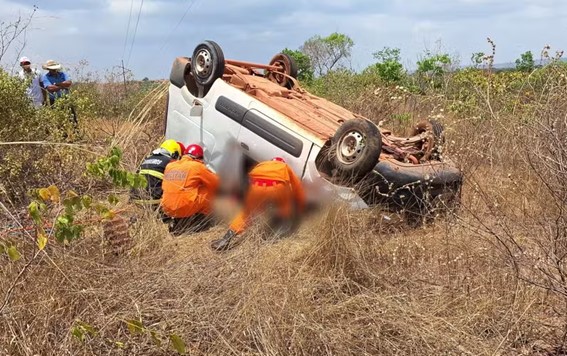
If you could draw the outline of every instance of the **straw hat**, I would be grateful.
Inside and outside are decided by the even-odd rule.
[[[60,64],[54,60],[48,60],[45,64],[41,65],[44,70],[57,70],[61,69],[61,64]]]

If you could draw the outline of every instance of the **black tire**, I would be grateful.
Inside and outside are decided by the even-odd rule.
[[[331,154],[331,162],[336,169],[337,175],[341,178],[355,181],[369,173],[378,163],[382,145],[381,135],[376,125],[369,121],[364,119],[350,119],[340,126],[332,139]]]
[[[273,57],[269,63],[271,65],[279,64],[283,69],[283,73],[291,77],[296,79],[298,74],[298,68],[297,64],[294,59],[290,56],[284,53],[278,53]],[[282,86],[291,89],[295,83],[291,79],[287,77],[282,75],[278,75],[278,72],[271,72],[267,73],[267,78]]]
[[[222,77],[225,67],[225,61],[223,52],[219,45],[213,41],[204,41],[195,47],[191,61],[191,72],[201,92],[199,96],[201,97],[205,95],[213,84],[215,80]]]

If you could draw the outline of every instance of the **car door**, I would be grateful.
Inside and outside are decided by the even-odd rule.
[[[186,144],[199,144],[203,146],[206,163],[215,171],[224,165],[226,161],[230,161],[225,153],[237,144],[237,138],[246,109],[224,95],[218,95],[214,85],[205,98],[196,98],[184,87],[180,89],[173,86],[170,87],[166,133],[166,138],[171,138]]]
[[[256,108],[252,108],[246,112],[243,119],[241,129],[238,138],[239,143],[242,148],[245,155],[258,162],[269,160],[275,157],[283,157],[299,178],[302,177],[304,172],[308,156],[312,146],[312,142],[299,135],[262,112]]]

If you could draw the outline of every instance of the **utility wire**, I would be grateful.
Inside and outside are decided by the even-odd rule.
[[[140,5],[138,12],[137,19],[131,44],[128,57],[126,64],[127,66],[129,65],[129,61],[131,57],[132,51],[135,41],[139,23],[140,17],[144,2],[144,0],[141,0]]]
[[[182,15],[180,19],[175,26],[170,32],[160,49],[160,53],[166,47],[170,39],[172,34],[175,32],[189,12],[192,7],[196,4],[197,0],[192,0],[194,1],[191,1]]]
[[[125,51],[127,46],[127,42],[129,33],[133,8],[134,0],[131,0],[131,3],[129,15],[127,28],[126,35],[124,41],[123,51],[122,56],[122,60],[124,59]]]

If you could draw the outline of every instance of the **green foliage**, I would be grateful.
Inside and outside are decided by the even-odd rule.
[[[471,62],[474,68],[480,68],[483,62],[485,57],[485,53],[481,52],[476,52],[471,54]]]
[[[395,114],[393,115],[393,119],[396,121],[408,123],[412,120],[412,115],[409,113],[401,113],[399,114]]]
[[[348,35],[335,32],[325,37],[318,35],[316,35],[310,38],[300,47],[300,51],[306,55],[310,60],[313,67],[319,76],[323,75],[335,69],[344,67],[342,62],[350,57],[354,42]]]
[[[88,173],[96,177],[103,178],[110,178],[115,186],[121,187],[138,188],[145,188],[147,183],[144,176],[139,174],[129,172],[119,168],[119,164],[122,157],[122,151],[117,147],[113,147],[107,157],[100,158],[94,163],[88,163],[86,167]]]
[[[8,247],[6,251],[11,261],[18,261],[20,258],[21,260],[21,255],[17,249],[15,245],[11,245],[13,246]]]
[[[520,58],[516,59],[515,64],[516,62],[516,70],[524,72],[530,72],[534,70],[535,68],[535,63],[532,52],[530,51],[526,51],[520,55]]]
[[[91,337],[95,337],[98,334],[94,327],[90,325],[79,320],[77,320],[71,330],[71,333],[75,338],[81,342],[84,342],[87,336]]]
[[[186,353],[186,347],[184,342],[178,335],[172,334],[169,337],[170,340],[174,349],[181,355],[185,355]]]
[[[405,74],[405,70],[401,63],[400,48],[394,48],[384,47],[383,49],[374,53],[373,55],[377,62],[364,70],[364,74],[375,74],[385,82],[388,83],[398,82],[402,80]]]
[[[21,255],[16,246],[13,242],[0,240],[0,255],[6,254],[6,255],[11,262],[15,262],[21,259]]]
[[[429,51],[426,51],[424,57],[417,62],[417,68],[416,72],[419,85],[422,91],[428,88],[435,88],[437,89],[443,87],[443,77],[449,70],[452,63],[450,56],[445,53],[440,53],[434,54]]]
[[[93,198],[88,195],[80,195],[69,189],[62,200],[60,190],[53,185],[46,188],[37,189],[31,193],[35,200],[28,205],[28,212],[36,227],[37,235],[37,246],[41,250],[45,247],[48,241],[44,226],[47,221],[54,221],[53,230],[55,238],[61,243],[67,244],[79,238],[84,231],[84,226],[77,219],[77,215],[84,210],[89,214],[98,214],[101,219],[112,219],[116,213],[103,202],[93,203]],[[87,164],[87,172],[101,179],[110,178],[115,186],[123,188],[143,188],[147,184],[145,178],[141,175],[124,171],[120,167],[120,160],[123,154],[119,148],[113,147],[108,156],[100,158],[96,162]],[[116,205],[120,200],[114,195],[109,195],[107,201],[112,205]]]
[[[149,92],[157,87],[161,83],[144,78],[142,81],[135,81],[132,72],[119,66],[113,67],[103,73],[95,73],[89,70],[89,62],[83,59],[71,75],[74,81],[72,97],[78,112],[80,112],[81,117],[87,120],[93,118],[114,119],[122,119],[128,117],[134,108]]]
[[[293,58],[297,65],[298,69],[298,75],[297,79],[303,82],[311,83],[314,78],[314,72],[311,63],[310,58],[305,54],[298,50],[293,50],[286,48],[282,50],[282,53],[286,54]]]
[[[124,323],[126,324],[127,328],[132,335],[141,335],[145,334],[149,336],[152,341],[157,347],[161,347],[164,339],[169,339],[171,346],[178,354],[182,355],[186,355],[186,345],[182,338],[176,334],[172,333],[166,333],[146,327],[141,320],[137,319],[132,319],[130,320],[125,320]]]
[[[0,142],[8,142],[47,141],[53,143],[61,142],[75,137],[73,126],[69,119],[69,111],[63,105],[65,100],[53,107],[34,108],[26,95],[26,86],[24,82],[0,70],[0,125]],[[68,147],[52,145],[24,144],[13,143],[9,145],[3,145],[0,157],[0,189],[0,199],[14,203],[27,203],[27,191],[33,187],[51,184],[50,177],[61,175],[63,170],[70,180],[73,176],[70,162],[75,160],[77,153]]]
[[[449,66],[452,62],[450,56],[445,53],[433,54],[427,50],[424,57],[417,62],[417,73],[425,74],[431,77],[437,77],[442,75],[447,72]]]

